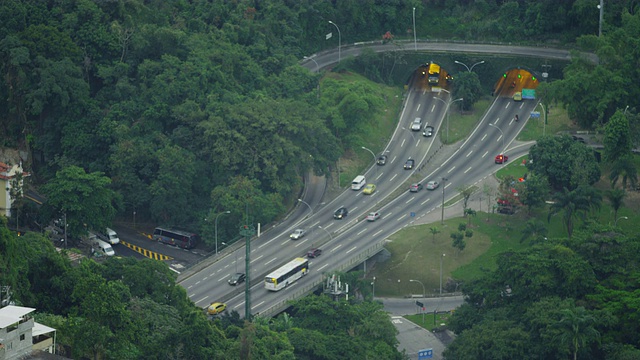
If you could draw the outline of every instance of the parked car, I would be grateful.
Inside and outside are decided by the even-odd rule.
[[[307,257],[310,258],[315,258],[321,255],[322,254],[322,250],[318,248],[313,248],[307,252]]]
[[[235,286],[244,282],[246,278],[246,275],[243,273],[235,273],[230,277],[228,281],[229,285]]]
[[[423,185],[419,183],[415,183],[410,185],[410,192],[417,192],[423,189]]]
[[[334,219],[342,219],[348,215],[348,211],[346,207],[342,207],[335,211],[334,215]]]
[[[436,181],[432,181],[434,180],[430,181],[429,181],[426,186],[427,190],[434,190],[438,188],[439,187],[439,183]]]
[[[411,126],[411,130],[414,131],[420,131],[420,130],[422,127],[422,123],[421,118],[415,118]]]
[[[372,222],[377,220],[380,216],[379,212],[370,212],[366,218],[366,220]]]
[[[432,126],[426,125],[423,132],[423,136],[427,137],[431,137],[432,136],[434,131],[434,127]]]
[[[226,309],[226,303],[215,302],[213,303],[212,303],[208,306],[207,311],[209,315],[217,315],[225,311]]]
[[[508,160],[508,156],[503,154],[500,154],[495,157],[495,163],[498,164],[502,164],[507,162]]]
[[[376,189],[376,185],[374,184],[367,184],[364,189],[363,192],[363,194],[368,195],[370,195],[374,193]]]
[[[415,162],[413,159],[409,158],[405,163],[404,165],[404,169],[407,170],[413,169]]]
[[[293,240],[297,240],[305,236],[306,233],[305,230],[301,229],[296,229],[290,234],[290,238]]]
[[[377,165],[378,165],[382,166],[386,164],[387,160],[387,155],[380,155],[377,160]]]

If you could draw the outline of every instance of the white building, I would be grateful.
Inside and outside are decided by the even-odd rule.
[[[54,354],[55,346],[55,329],[46,326],[38,323],[28,314],[36,310],[31,308],[9,305],[0,309],[0,360],[10,360],[24,358],[30,354],[35,350],[39,350]]]

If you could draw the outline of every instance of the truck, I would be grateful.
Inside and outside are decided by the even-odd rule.
[[[437,64],[433,62],[432,61],[429,65],[428,72],[428,80],[429,84],[436,85],[439,83],[440,73],[440,66]]]

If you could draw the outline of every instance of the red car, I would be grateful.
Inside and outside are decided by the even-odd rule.
[[[502,164],[507,162],[508,160],[508,156],[503,154],[500,154],[495,157],[495,163],[498,164]]]

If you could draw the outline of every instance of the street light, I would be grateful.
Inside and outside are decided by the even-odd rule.
[[[543,111],[543,135],[544,137],[546,133],[546,129],[547,115],[546,110],[543,105],[541,101],[540,103],[537,104],[540,105]]]
[[[424,285],[421,281],[412,279],[408,280],[411,282],[416,282],[420,284],[422,286],[423,290],[423,296],[422,296],[424,300],[426,297],[426,290]]]
[[[614,226],[618,226],[617,225],[618,220],[623,219],[627,220],[628,218],[627,216],[623,216],[618,218],[615,220]]]
[[[404,127],[402,127],[402,129],[408,131],[410,134],[414,142],[416,142],[415,136],[414,135],[412,131]]]
[[[604,5],[604,1],[602,0],[600,0],[600,4],[596,6],[599,10],[599,28],[598,37],[601,37],[602,33],[603,15]]]
[[[448,179],[444,177],[442,177],[442,183],[443,181],[442,188],[442,203],[441,210],[442,208],[441,224],[444,225],[444,210],[445,196],[445,192],[446,182]]]
[[[374,161],[374,166],[376,170],[375,169],[376,174],[376,178],[377,180],[378,168],[379,167],[375,166],[376,164],[376,159],[377,159],[374,152],[371,150],[363,146],[361,148],[366,151],[370,152],[373,157]]]
[[[320,225],[317,227],[323,230],[329,235],[330,239],[331,242],[332,240],[332,236],[330,232],[321,226]]]
[[[310,60],[314,62],[316,66],[316,72],[319,72],[319,65],[317,61],[312,57],[303,56],[305,57],[302,57],[306,60]]]
[[[442,297],[442,291],[443,273],[442,269],[443,259],[445,256],[444,252],[441,256],[440,263],[440,297]]]
[[[489,124],[489,126],[491,126],[499,130],[501,134],[502,144],[502,149],[500,153],[500,154],[504,154],[504,134],[502,130],[497,126],[494,124]],[[505,161],[503,161],[503,166],[505,163]]]
[[[224,214],[228,214],[231,212],[229,211],[224,211],[216,215],[215,220],[215,250],[216,256],[218,253],[218,226],[217,228],[218,220],[219,216]]]
[[[374,300],[375,296],[375,283],[376,277],[374,276],[371,283],[372,287],[372,300]]]
[[[476,63],[469,67],[465,64],[462,62],[454,60],[454,63],[461,65],[462,65],[466,68],[468,72],[472,72],[473,68],[477,65],[485,63],[485,61],[484,60]]]
[[[338,31],[339,35],[339,49],[338,47],[339,53],[339,62],[341,62],[341,33],[339,28],[338,25],[331,21],[327,21],[331,24],[335,26]]]
[[[311,216],[313,212],[313,210],[309,204],[305,201],[301,199],[298,199],[298,202],[300,202],[306,205],[309,209],[311,213],[308,215]]]
[[[414,46],[416,52],[417,50],[416,31],[415,18],[415,12],[416,8],[414,6],[413,9],[413,26],[414,42]]]
[[[450,105],[458,101],[462,101],[465,99],[461,98],[452,101],[446,102],[442,99],[434,96],[433,98],[437,100],[441,101],[445,104],[446,108],[445,107],[445,112],[447,116],[446,140],[447,144],[449,140],[449,117],[450,119],[449,111]],[[446,91],[448,93],[450,92],[442,88],[442,91]]]

